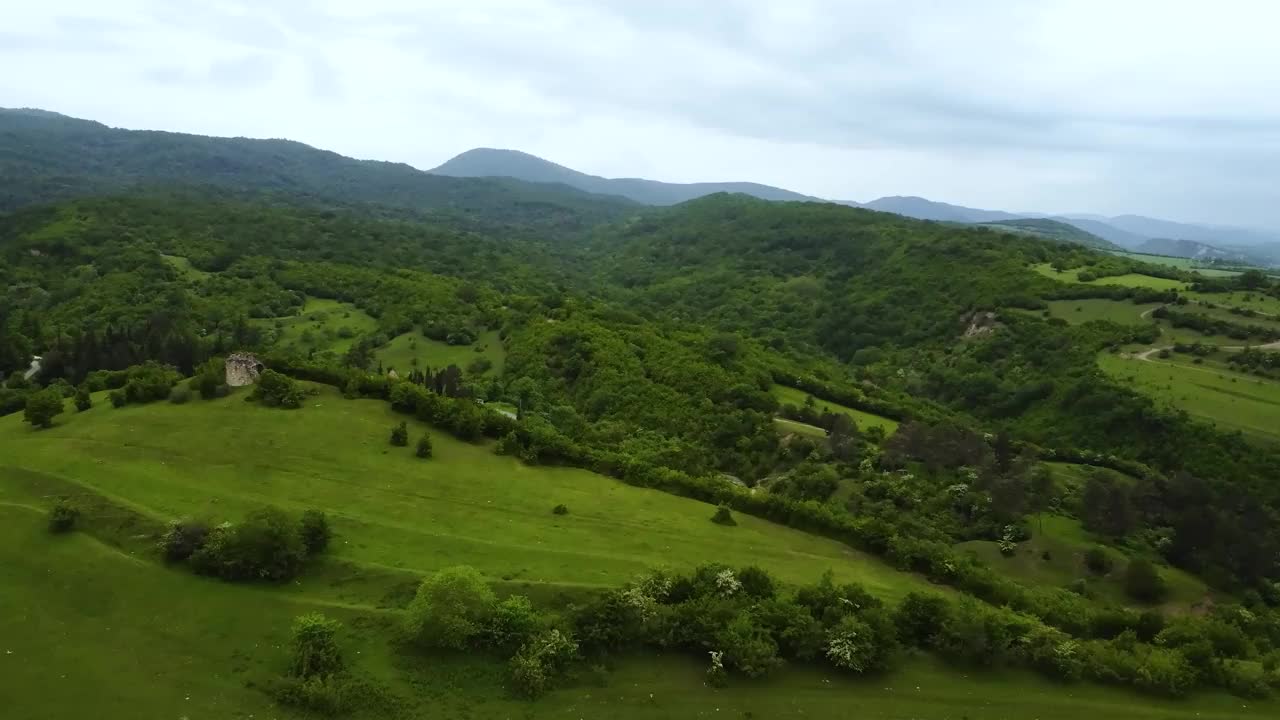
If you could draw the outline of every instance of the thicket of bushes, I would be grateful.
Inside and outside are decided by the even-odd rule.
[[[239,523],[226,522],[216,526],[204,521],[190,519],[173,522],[159,542],[160,550],[167,561],[185,563],[198,573],[232,581],[281,581],[291,579],[300,573],[308,559],[324,551],[328,545],[331,533],[326,516],[321,511],[309,510],[297,519],[277,508],[265,507],[249,514]]]
[[[855,676],[892,669],[906,649],[928,650],[961,667],[984,668],[1007,666],[1028,667],[1049,678],[1064,681],[1090,680],[1133,687],[1152,694],[1177,697],[1201,686],[1219,687],[1253,698],[1280,688],[1274,653],[1280,645],[1280,621],[1228,606],[1206,617],[1181,617],[1166,624],[1148,617],[1138,630],[1119,622],[1108,639],[1083,640],[1011,609],[993,607],[971,599],[912,592],[895,606],[886,605],[856,583],[836,584],[829,573],[816,583],[786,592],[766,571],[753,567],[734,569],[721,565],[704,565],[685,575],[655,572],[556,615],[539,612],[521,595],[498,601],[481,575],[470,567],[450,568],[424,580],[406,614],[405,633],[410,642],[440,648],[494,652],[508,657],[510,689],[519,696],[537,697],[574,670],[611,655],[644,647],[684,651],[708,660],[708,682],[720,685],[731,673],[758,679],[789,662],[822,663]],[[1249,661],[1272,656],[1269,669]]]

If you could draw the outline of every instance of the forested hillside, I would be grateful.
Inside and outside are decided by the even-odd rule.
[[[501,453],[529,468],[572,468],[716,505],[715,524],[734,529],[736,514],[793,540],[795,532],[840,545],[906,588],[929,582],[948,589],[944,597],[886,590],[895,606],[855,585],[782,583],[763,570],[710,565],[609,588],[576,578],[566,585],[599,593],[532,621],[519,601],[485,610],[456,644],[510,658],[514,685],[541,695],[584,656],[601,659],[644,648],[713,656],[713,672],[761,678],[785,662],[829,665],[851,675],[889,671],[907,647],[965,667],[1018,664],[1060,680],[1090,679],[1172,697],[1211,687],[1253,697],[1271,692],[1280,640],[1280,488],[1274,483],[1280,448],[1196,421],[1102,371],[1097,360],[1158,342],[1162,322],[1236,333],[1244,325],[1206,301],[1241,294],[1264,309],[1280,299],[1280,284],[1258,272],[1213,277],[1005,231],[925,222],[838,205],[719,194],[655,209],[552,186],[430,177],[404,167],[359,163],[293,144],[129,133],[64,118],[0,113],[7,214],[0,215],[0,411],[59,434],[64,400],[80,409],[72,435],[119,438],[115,415],[145,433],[164,423],[146,404],[168,398],[193,425],[206,409],[274,428],[258,411],[323,415],[310,432],[327,437],[305,464],[351,493],[339,452],[364,453],[355,465],[387,463],[361,439],[346,446],[331,423],[390,425],[389,448],[411,448],[421,462]],[[476,537],[531,521],[524,505],[481,530],[463,528],[504,494],[478,502],[459,481],[445,492],[388,463],[403,496],[344,526],[355,552],[365,550],[361,532],[403,533],[415,522],[396,503],[461,508],[441,529],[483,549]],[[53,495],[85,468],[9,417],[6,441],[21,456],[4,475],[20,502]],[[206,526],[188,543],[183,519],[168,517],[166,558],[235,582],[249,566],[221,557],[251,540]],[[378,556],[358,576],[379,586],[379,611],[415,615],[438,589],[428,577],[413,602],[385,576],[400,559]],[[234,352],[255,351],[268,372],[230,411],[221,359]],[[148,493],[130,502],[181,507],[151,465],[142,484],[113,466],[118,492]],[[1016,563],[1056,568],[1049,546],[1028,560],[1026,543],[1057,541],[1062,582],[1044,583]],[[1075,323],[1053,314],[1065,302],[1101,302],[1116,315]],[[644,536],[641,550],[670,553],[681,533]],[[573,522],[576,510],[548,497],[538,514]],[[565,570],[548,561],[523,579],[537,585]],[[556,542],[542,526],[530,525],[527,545]],[[267,457],[292,441],[282,435],[252,451]],[[87,485],[80,492],[108,508],[115,501]],[[1238,354],[1265,369],[1265,348]],[[1244,337],[1269,336],[1259,314]],[[438,582],[484,584],[464,571]],[[277,581],[300,572],[299,562],[269,576]],[[158,461],[126,453],[125,468]],[[235,528],[280,520],[266,512]],[[990,564],[971,548],[996,548]],[[34,355],[42,369],[23,378]]]
[[[388,207],[461,214],[488,220],[550,225],[563,232],[624,215],[633,203],[622,198],[594,196],[568,186],[525,182],[508,178],[456,178],[424,173],[405,164],[357,160],[292,141],[210,137],[166,132],[124,130],[48,112],[0,108],[0,210],[126,190],[149,190],[196,185],[238,192],[277,193],[287,198],[343,204],[372,203]]]

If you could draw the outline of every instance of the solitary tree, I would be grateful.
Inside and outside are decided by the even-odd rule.
[[[52,427],[54,417],[63,412],[63,400],[56,388],[46,388],[27,397],[24,413],[24,419],[35,427],[46,428]]]
[[[77,390],[74,401],[77,411],[82,412],[92,408],[92,401],[90,393],[87,386],[81,385]]]
[[[407,423],[403,421],[392,429],[390,436],[390,443],[394,446],[406,446],[408,441]]]
[[[432,442],[429,433],[424,433],[419,439],[416,448],[416,455],[420,458],[432,458],[433,450]]]
[[[1141,602],[1154,603],[1163,600],[1167,592],[1167,586],[1155,567],[1150,561],[1140,558],[1130,561],[1126,569],[1124,580],[1126,592],[1133,598]]]

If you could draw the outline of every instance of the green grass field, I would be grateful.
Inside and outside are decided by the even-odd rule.
[[[825,439],[828,433],[822,428],[807,424],[779,417],[775,417],[774,422],[779,432],[783,434],[788,434],[793,433],[814,438]]]
[[[1232,313],[1229,309],[1221,307],[1208,307],[1196,304],[1191,304],[1181,309],[1186,312],[1196,313],[1238,324],[1259,326],[1280,331],[1280,318],[1260,315],[1249,317]],[[1238,342],[1234,344],[1242,344]]]
[[[304,353],[310,352],[342,354],[347,352],[360,334],[369,332],[377,328],[376,320],[363,311],[353,305],[328,299],[308,298],[300,315],[258,321],[277,329],[278,334],[276,346]]]
[[[172,266],[186,279],[194,281],[200,281],[205,279],[211,274],[198,269],[193,266],[188,258],[182,256],[166,255],[160,256]]]
[[[874,427],[881,427],[887,435],[893,433],[899,425],[897,421],[845,406],[840,404],[815,397],[816,407],[819,411],[829,410],[833,412],[846,414],[852,417],[859,429],[868,429]],[[782,385],[776,384],[772,388],[772,393],[782,404],[792,404],[802,408],[809,394],[801,390]],[[792,423],[798,426],[802,423]]]
[[[1245,308],[1280,319],[1280,300],[1274,297],[1253,292],[1236,291],[1229,293],[1211,293],[1189,292],[1185,294],[1188,299],[1196,301],[1202,301],[1229,308],[1234,307]]]
[[[1077,300],[1048,301],[1048,309],[1052,317],[1062,318],[1073,325],[1093,321],[1107,321],[1123,324],[1143,324],[1151,321],[1142,317],[1143,314],[1159,307],[1159,303],[1135,304],[1131,302],[1102,299],[1081,299]]]
[[[972,541],[959,544],[957,548],[966,551],[1008,576],[1031,584],[1064,587],[1078,579],[1085,579],[1090,590],[1099,598],[1122,604],[1128,603],[1120,577],[1128,558],[1123,553],[1100,543],[1081,527],[1079,521],[1065,516],[1047,515],[1030,517],[1028,522],[1033,538],[1019,544],[1017,553],[1009,558],[1000,554],[998,543],[991,541]],[[1170,595],[1165,607],[1171,610],[1185,610],[1206,597],[1208,589],[1202,582],[1185,572],[1175,568],[1165,567],[1159,570],[1168,583]],[[1093,576],[1084,565],[1084,553],[1092,547],[1100,547],[1113,558],[1115,568],[1108,576]]]
[[[1241,271],[1219,269],[1215,267],[1206,267],[1203,262],[1189,258],[1133,253],[1128,252],[1112,251],[1112,254],[1151,264],[1168,266],[1196,272],[1206,277],[1227,277],[1239,275]]]
[[[389,644],[395,612],[321,601],[285,588],[223,584],[133,558],[80,533],[51,538],[44,529],[44,516],[32,508],[0,504],[0,597],[6,601],[0,622],[6,716],[31,720],[59,720],[91,714],[102,720],[132,720],[136,718],[299,718],[253,687],[285,669],[288,624],[295,615],[320,610],[347,625],[339,640],[356,671],[381,683],[400,701],[400,714],[360,713],[359,717],[446,718],[551,720],[557,718],[602,717],[636,720],[694,717],[753,718],[846,718],[854,706],[860,719],[956,718],[1068,720],[1086,715],[1099,720],[1221,718],[1226,720],[1276,717],[1280,706],[1202,692],[1184,701],[1166,701],[1093,685],[1062,686],[1019,671],[957,673],[926,657],[910,658],[894,673],[860,680],[818,669],[792,667],[761,683],[736,679],[724,690],[706,687],[702,662],[681,656],[635,656],[621,659],[601,685],[580,683],[556,691],[533,704],[508,698],[499,664],[477,654],[412,657],[396,656]]]
[[[375,352],[376,360],[386,369],[395,369],[402,375],[415,368],[429,368],[438,369],[453,364],[464,370],[478,358],[488,359],[493,367],[487,372],[501,376],[506,356],[498,331],[489,331],[481,334],[473,345],[457,346],[429,339],[416,332],[402,334]]]
[[[270,410],[242,400],[244,392],[222,400],[114,408],[101,399],[89,412],[64,414],[53,429],[37,432],[22,424],[20,414],[0,418],[0,486],[8,473],[32,472],[67,481],[130,504],[160,519],[196,516],[222,522],[268,502],[297,512],[313,506],[331,511],[339,537],[332,557],[356,566],[402,573],[424,573],[457,564],[471,564],[495,580],[568,588],[618,585],[648,568],[665,565],[684,569],[712,559],[734,565],[758,564],[795,583],[814,581],[827,569],[891,598],[926,584],[838,543],[743,515],[733,529],[710,523],[713,506],[656,491],[640,489],[579,469],[526,466],[485,446],[462,443],[440,432],[433,433],[436,458],[426,461],[415,458],[411,448],[392,448],[386,441],[391,427],[402,419],[379,400],[347,400],[328,388],[297,411]],[[567,516],[553,516],[551,509],[562,502],[571,510]],[[411,440],[426,428],[411,420]]]
[[[1239,431],[1252,438],[1271,442],[1280,441],[1280,383],[1236,372],[1187,364],[1182,359],[1172,362],[1161,360],[1144,361],[1106,354],[1099,356],[1101,368],[1110,375],[1163,402],[1228,431]]]
[[[1085,284],[1114,285],[1161,290],[1183,290],[1189,286],[1185,282],[1132,273],[1122,275],[1100,278]],[[1048,262],[1031,266],[1032,270],[1046,277],[1066,283],[1080,283],[1079,274],[1081,269],[1070,269],[1059,273]]]

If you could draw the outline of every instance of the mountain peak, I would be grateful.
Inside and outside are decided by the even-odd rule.
[[[669,205],[720,192],[747,194],[761,199],[779,201],[820,201],[820,199],[780,188],[749,182],[670,183],[636,178],[607,178],[583,173],[530,154],[515,150],[487,148],[475,148],[460,154],[429,172],[433,174],[460,177],[510,177],[532,182],[565,184],[591,193],[622,196],[641,203],[655,205]]]

